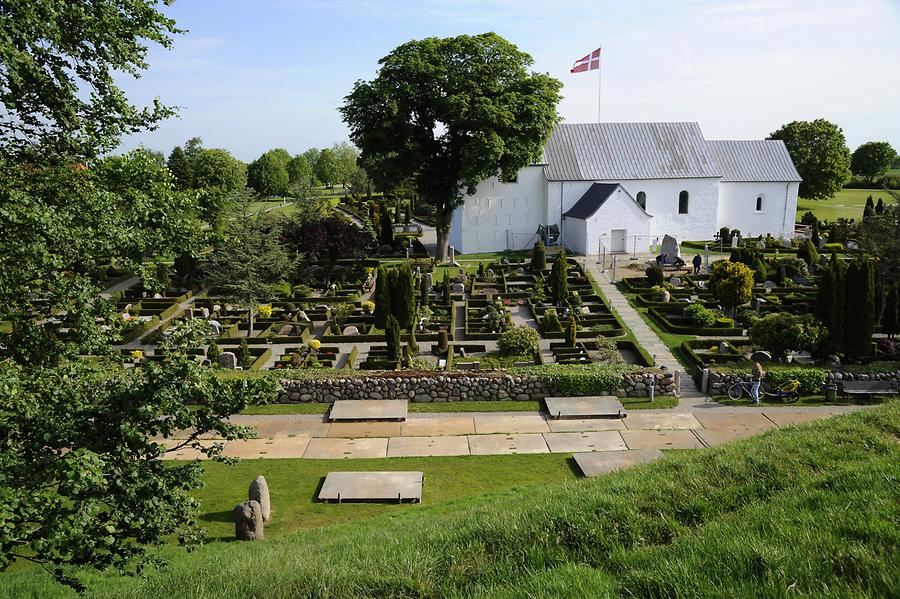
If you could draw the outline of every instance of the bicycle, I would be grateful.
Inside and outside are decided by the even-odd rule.
[[[795,403],[799,398],[800,381],[792,379],[787,381],[773,391],[767,391],[763,385],[760,389],[760,395],[784,400],[788,403]],[[745,394],[752,399],[752,382],[739,379],[728,390],[728,397],[733,400],[738,400]]]

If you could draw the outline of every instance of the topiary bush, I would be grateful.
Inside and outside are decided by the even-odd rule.
[[[658,265],[652,265],[645,270],[645,274],[649,287],[658,286],[662,286],[664,283],[664,276],[663,269]]]
[[[526,326],[513,326],[500,335],[498,342],[498,348],[503,354],[508,355],[530,356],[538,351],[538,333],[533,329]]]
[[[716,325],[717,318],[715,312],[707,308],[700,304],[690,304],[684,308],[684,316],[690,318],[694,326],[704,328],[712,327]]]

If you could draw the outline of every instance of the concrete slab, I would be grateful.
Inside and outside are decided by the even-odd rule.
[[[513,416],[492,414],[479,414],[474,417],[475,431],[477,435],[500,433],[539,433],[550,432],[547,421],[540,415],[517,415]]]
[[[691,430],[627,430],[620,432],[629,449],[691,449],[704,447]]]
[[[468,440],[465,436],[424,436],[420,437],[393,437],[389,439],[387,457],[418,457],[470,455]]]
[[[746,412],[712,413],[697,413],[696,416],[702,427],[708,430],[751,430],[760,431],[774,428],[774,424],[760,412],[747,410]]]
[[[567,432],[547,433],[543,435],[551,453],[600,452],[628,449],[626,445],[618,431],[593,431],[591,432]]]
[[[330,424],[323,421],[305,420],[271,419],[273,420],[258,421],[251,424],[257,431],[258,437],[263,438],[286,437],[296,435],[304,435],[310,437],[323,437],[327,435]]]
[[[394,422],[367,421],[369,422],[335,422],[331,423],[327,434],[328,438],[353,438],[376,437],[384,437],[399,436],[401,433],[401,422]]]
[[[385,458],[387,453],[388,438],[380,438],[341,439],[333,438],[315,438],[310,440],[303,457],[316,459]]]
[[[696,429],[702,426],[692,413],[652,413],[648,414],[632,411],[624,422],[627,429],[634,430],[657,430]]]
[[[435,418],[409,418],[402,423],[400,435],[413,437],[424,436],[439,436],[475,434],[474,418],[470,417],[437,417]]]
[[[412,502],[417,503],[421,501],[424,476],[422,472],[329,472],[317,497],[321,501],[348,502],[382,501],[389,502]]]
[[[516,454],[549,453],[549,449],[542,434],[489,434],[487,435],[479,435],[467,436],[471,455],[497,455]]]
[[[254,439],[229,441],[224,445],[223,455],[230,457],[249,459],[268,458],[272,459],[303,458],[310,440],[306,435],[297,437],[286,437],[274,439]]]
[[[782,410],[772,410],[763,413],[766,417],[780,427],[812,421],[829,417],[831,414],[824,412],[802,412]]]
[[[551,432],[595,431],[622,430],[626,429],[625,423],[627,419],[595,419],[552,419],[547,422]]]
[[[406,419],[408,410],[408,400],[339,400],[333,404],[329,413],[329,421],[360,421],[373,420],[402,421]]]
[[[549,397],[544,400],[546,409],[552,418],[577,418],[581,419],[590,418],[624,418],[626,414],[622,405],[615,396],[596,396],[594,397]]]
[[[590,453],[580,453],[573,456],[579,468],[585,477],[595,477],[638,464],[651,462],[662,457],[662,452],[658,449],[646,449],[644,450],[632,450]]]

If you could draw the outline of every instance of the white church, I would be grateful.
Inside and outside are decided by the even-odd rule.
[[[484,180],[454,213],[450,241],[459,253],[472,253],[527,249],[539,239],[536,233],[541,225],[558,227],[560,242],[575,253],[646,251],[654,241],[668,234],[680,241],[711,239],[722,226],[740,230],[744,236],[767,235],[787,238],[793,233],[800,177],[782,140],[705,140],[697,122],[664,122],[654,123],[558,124],[545,147],[541,162],[521,169],[515,181],[505,183],[495,178]]]

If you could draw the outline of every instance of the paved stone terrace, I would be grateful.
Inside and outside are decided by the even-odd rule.
[[[259,439],[225,442],[225,455],[242,458],[287,458],[334,459],[433,456],[497,455],[532,453],[559,453],[659,449],[689,449],[709,447],[759,434],[771,429],[823,418],[859,409],[855,406],[829,406],[802,408],[730,408],[719,406],[685,412],[655,410],[631,411],[626,419],[555,420],[538,413],[469,413],[411,414],[405,422],[366,422],[328,423],[321,415],[239,416],[233,418],[234,423],[255,426]],[[166,455],[168,459],[184,460],[199,457],[196,451],[186,449]]]

